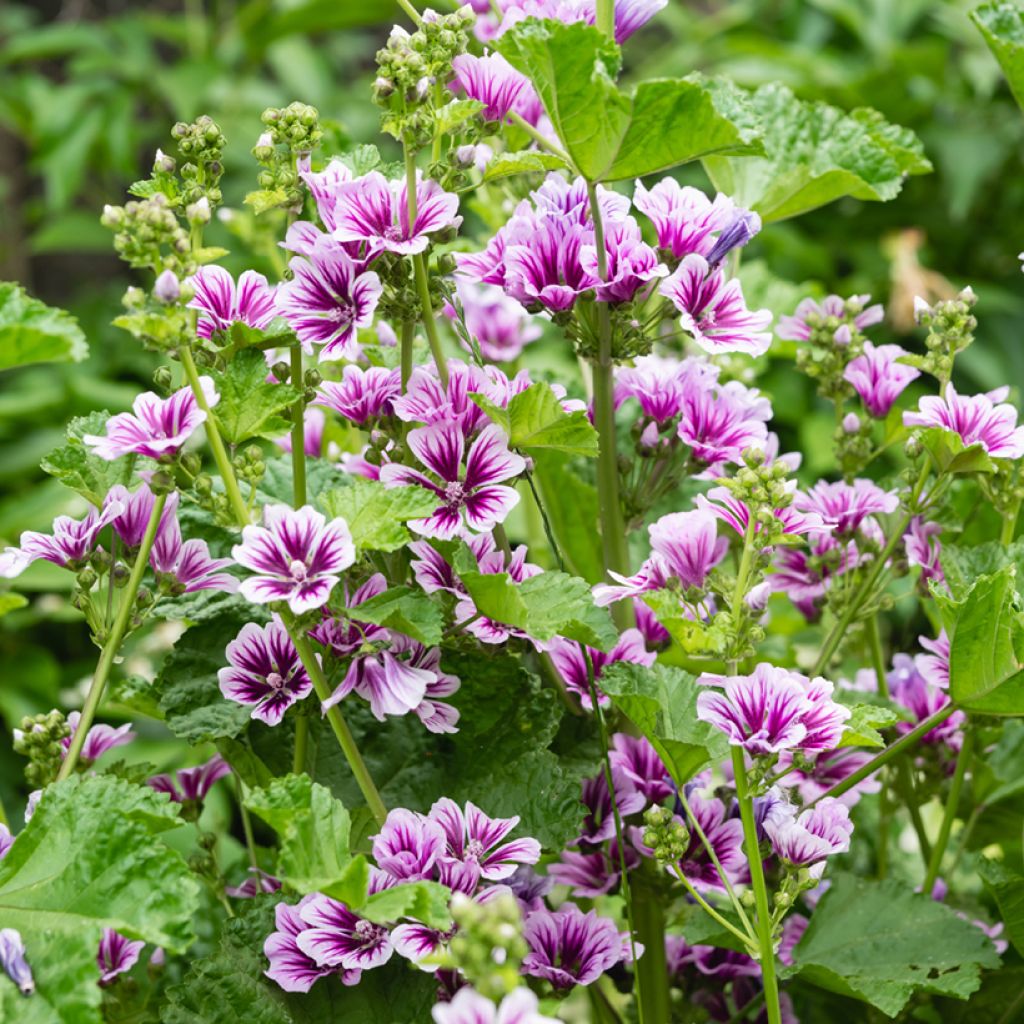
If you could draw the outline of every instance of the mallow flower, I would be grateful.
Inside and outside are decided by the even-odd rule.
[[[23,532],[20,538],[20,547],[8,547],[0,557],[0,576],[11,578],[18,576],[34,561],[41,559],[75,571],[84,567],[96,547],[96,540],[103,528],[114,521],[124,510],[124,502],[114,499],[105,503],[101,512],[92,507],[80,521],[63,515],[54,520],[51,536],[30,530]]]
[[[217,265],[208,265],[200,268],[189,280],[195,294],[187,307],[199,310],[196,332],[200,338],[209,339],[216,333],[227,331],[233,323],[239,322],[257,329],[264,329],[274,318],[274,299],[275,289],[269,286],[264,276],[252,270],[244,271],[236,283],[228,271]]]
[[[566,989],[577,985],[590,985],[617,963],[630,961],[632,956],[629,936],[619,932],[611,920],[600,916],[592,910],[585,914],[575,904],[567,903],[555,911],[539,910],[526,916],[522,934],[531,950],[522,961],[522,973],[547,980],[557,989]],[[636,950],[638,957],[643,951],[638,944]]]
[[[371,421],[393,415],[393,403],[402,393],[400,369],[389,370],[383,367],[362,367],[351,364],[345,366],[340,381],[324,381],[318,389],[316,405],[332,410],[358,426],[364,426]]]
[[[505,841],[520,820],[518,816],[505,819],[489,817],[471,802],[467,802],[464,809],[446,796],[433,803],[428,818],[440,826],[445,836],[445,845],[440,857],[442,861],[448,859],[468,865],[484,879],[492,882],[509,878],[519,866],[535,864],[540,858],[541,846],[533,837]]]
[[[520,987],[504,997],[498,1005],[469,986],[457,991],[451,1001],[435,1005],[431,1011],[435,1024],[557,1024],[556,1019],[540,1014],[536,995],[528,988]]]
[[[479,346],[481,354],[487,359],[496,362],[510,362],[518,358],[526,345],[538,339],[542,333],[542,329],[519,302],[509,296],[499,287],[492,285],[482,285],[459,277],[456,283],[456,292],[466,330]],[[450,319],[457,320],[456,308],[447,303],[442,310]],[[463,347],[470,348],[468,339],[461,337],[461,330],[457,327]]]
[[[355,985],[360,979],[362,970],[322,965],[298,946],[298,937],[310,928],[301,915],[302,908],[315,899],[317,894],[311,894],[304,897],[296,907],[282,902],[275,906],[275,929],[264,942],[263,951],[270,965],[264,973],[286,992],[308,992],[314,983],[322,978],[338,974],[345,985]]]
[[[88,765],[110,750],[130,743],[137,735],[131,731],[130,722],[116,728],[102,723],[91,725],[86,737],[79,758],[79,762]],[[81,715],[80,711],[72,711],[67,715],[66,723],[70,730],[68,735],[61,740],[64,757],[70,748],[72,740],[80,727]],[[15,730],[16,735],[20,730]]]
[[[108,985],[118,975],[131,969],[138,961],[146,942],[138,940],[130,940],[111,928],[104,928],[97,955],[97,963],[101,972],[99,985]]]
[[[793,316],[782,316],[775,331],[778,337],[785,340],[808,341],[815,326],[832,319],[846,323],[861,331],[882,321],[885,309],[879,304],[869,305],[871,296],[866,294],[852,296],[846,299],[834,294],[828,296],[820,302],[810,298],[802,300],[798,305]]]
[[[207,543],[199,538],[183,541],[177,517],[173,516],[159,530],[153,544],[150,555],[150,564],[159,578],[169,585],[172,594],[191,593],[203,590],[215,590],[232,593],[239,589],[239,581],[225,570],[234,563],[229,559],[216,559],[211,557]]]
[[[20,932],[12,928],[2,928],[0,932],[0,966],[23,995],[31,995],[35,990],[35,983],[32,971],[27,961],[25,946]]]
[[[1017,409],[1004,401],[1008,389],[1002,388],[990,394],[962,396],[957,393],[953,385],[948,383],[944,397],[926,396],[921,398],[918,410],[905,412],[902,419],[906,426],[935,427],[957,434],[965,447],[977,444],[993,458],[1019,459],[1024,454],[1024,426],[1017,426]]]
[[[519,72],[500,54],[494,53],[478,57],[471,54],[460,54],[453,59],[452,68],[455,76],[450,88],[456,91],[462,90],[466,96],[483,104],[482,116],[488,121],[504,121],[512,111],[519,113],[532,123],[536,122],[541,109],[540,102],[528,78]]]
[[[836,798],[824,797],[813,806],[797,815],[796,809],[789,805],[778,805],[764,821],[763,827],[777,856],[791,866],[809,869],[811,877],[819,878],[823,872],[827,856],[848,851],[853,828],[848,807]]]
[[[234,561],[258,574],[242,581],[239,590],[252,603],[263,604],[285,601],[296,615],[325,605],[343,570],[354,564],[355,551],[348,525],[342,517],[327,521],[323,515],[308,505],[296,510],[284,505],[269,505],[264,508],[264,526],[248,525],[243,528],[243,542],[232,549]]]
[[[593,710],[587,663],[588,659],[593,672],[598,700],[603,708],[609,704],[609,698],[600,691],[599,680],[605,667],[619,661],[630,662],[648,667],[654,663],[657,654],[647,650],[643,636],[637,629],[631,628],[622,632],[616,645],[608,653],[586,646],[586,657],[580,644],[560,637],[555,638],[547,644],[547,650],[565,684],[567,690],[577,697],[583,707],[589,711]]]
[[[118,484],[111,487],[103,501],[104,510],[108,505],[116,503],[121,506],[122,511],[110,521],[114,530],[127,549],[134,550],[140,547],[154,507],[156,499],[148,484],[143,481],[134,492],[129,492],[125,486]],[[157,537],[168,528],[171,520],[175,518],[180,495],[175,491],[167,496],[158,526]]]
[[[178,770],[173,777],[169,774],[159,774],[148,779],[147,784],[156,791],[167,793],[173,802],[182,803],[186,801],[199,802],[205,799],[215,782],[231,773],[230,765],[218,754],[201,765],[191,768]]]
[[[871,341],[865,341],[862,354],[851,361],[844,370],[844,379],[851,384],[872,416],[885,417],[898,397],[912,381],[920,376],[920,370],[898,360],[909,354],[898,345],[887,345],[875,346]]]

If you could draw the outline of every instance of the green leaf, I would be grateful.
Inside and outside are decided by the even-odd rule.
[[[982,575],[991,574],[1007,566],[1017,566],[1016,584],[1019,592],[1024,583],[1024,538],[1008,545],[1004,545],[996,541],[969,547],[943,543],[942,551],[942,563],[946,586],[956,600],[962,600],[970,590],[977,578]]]
[[[262,353],[251,348],[235,353],[224,372],[213,375],[220,399],[213,411],[224,438],[229,444],[237,444],[254,437],[276,438],[287,432],[291,424],[281,414],[299,398],[299,393],[289,385],[267,382],[267,365]]]
[[[411,918],[434,928],[445,930],[451,927],[452,919],[447,906],[452,892],[445,886],[435,882],[425,881],[397,885],[372,895],[359,908],[360,915],[376,923],[386,924],[405,918]]]
[[[990,2],[977,8],[968,15],[978,28],[1002,69],[1018,105],[1024,107],[1024,10],[1015,2]]]
[[[1024,637],[1016,588],[1016,567],[1009,565],[992,574],[978,577],[961,602],[947,599],[940,601],[940,607],[950,642],[950,693],[957,705],[965,710],[1000,715],[1024,715],[1024,666],[1022,656]]]
[[[599,448],[598,435],[583,409],[567,413],[548,384],[536,383],[512,398],[508,405],[509,443],[511,447],[531,453],[541,450],[550,450],[596,458]]]
[[[408,587],[392,588],[357,606],[351,613],[360,621],[369,622],[392,629],[418,640],[427,647],[435,646],[441,641],[444,623],[442,612],[436,603],[421,590]]]
[[[734,154],[760,152],[757,130],[749,115],[739,115],[745,103],[737,91],[727,94],[725,88],[710,88],[698,80],[666,79],[642,82],[632,96],[621,92],[615,82],[621,63],[620,49],[594,26],[528,19],[516,25],[495,43],[499,51],[533,82],[563,146],[581,173],[590,181],[617,180],[652,174],[713,153]]]
[[[788,87],[775,83],[762,86],[748,97],[762,127],[765,155],[738,160],[717,156],[705,157],[705,167],[715,187],[733,196],[739,203],[757,210],[765,222],[786,219],[848,196],[864,200],[887,201],[897,196],[907,175],[926,173],[932,169],[917,138],[907,129],[887,123],[877,112],[863,107],[848,113],[824,103],[799,100]]]
[[[887,744],[885,739],[878,730],[893,725],[898,719],[896,712],[889,708],[869,703],[859,703],[852,706],[852,715],[846,722],[839,747],[883,747]]]
[[[332,489],[318,498],[318,502],[328,516],[344,518],[348,524],[357,552],[372,551],[390,552],[401,548],[411,540],[412,536],[404,524],[409,520],[429,516],[437,507],[437,499],[432,493],[421,487],[407,486],[388,488],[379,482],[352,475],[349,486]]]
[[[254,214],[258,216],[269,211],[285,205],[288,201],[288,194],[282,189],[275,189],[271,190],[257,190],[247,193],[242,201],[253,209]]]
[[[28,605],[28,599],[21,594],[13,592],[0,593],[0,619],[11,612],[18,610]]]
[[[173,952],[183,952],[193,940],[192,918],[199,906],[199,887],[181,856],[154,835],[179,824],[178,809],[165,795],[108,775],[76,776],[46,788],[35,812],[0,865],[0,922],[21,932],[38,988],[30,1003],[20,996],[5,975],[0,974],[0,1010],[11,1014],[3,1019],[66,1024],[99,1024],[100,993],[95,951],[104,928],[113,928],[127,936],[164,947]]]
[[[279,834],[278,877],[302,894],[319,891],[335,896],[332,888],[343,879],[351,860],[349,848],[350,820],[347,809],[324,786],[311,782],[308,775],[290,774],[282,778],[276,778],[267,788],[254,790],[246,795],[245,805]]]
[[[980,443],[966,447],[958,434],[936,427],[930,427],[918,431],[924,449],[932,456],[937,468],[942,472],[950,474],[987,473],[995,472],[996,467]]]
[[[527,150],[500,153],[491,160],[485,169],[482,181],[486,183],[503,178],[523,173],[543,173],[566,168],[565,162],[552,154]]]
[[[816,908],[806,932],[792,954],[799,976],[824,988],[868,1002],[892,1018],[899,1014],[916,990],[965,999],[980,985],[980,968],[999,967],[999,958],[990,940],[971,922],[961,919],[954,910],[891,879],[876,881],[839,873]]]
[[[134,461],[134,457],[123,457],[109,461],[92,454],[85,446],[82,439],[85,435],[103,435],[110,415],[106,410],[91,413],[87,416],[73,418],[67,426],[67,443],[53,450],[40,461],[41,469],[81,495],[99,508],[110,488],[118,483],[126,485],[130,483]]]
[[[88,345],[76,319],[69,313],[49,306],[30,296],[19,286],[11,282],[0,282],[0,370],[43,362],[80,362],[88,356]]]
[[[1001,918],[1005,926],[1006,937],[1020,954],[1024,956],[1024,875],[1008,867],[1002,862],[983,857],[979,860],[977,868],[979,874],[998,906]]]
[[[693,676],[678,668],[656,665],[649,668],[628,662],[618,662],[604,668],[600,682],[601,690],[609,696],[614,704],[648,739],[661,758],[677,786],[682,787],[710,761],[724,759],[728,749],[724,736],[717,730],[696,718],[696,701],[701,689]]]
[[[436,112],[434,128],[435,133],[442,135],[449,135],[483,110],[485,105],[478,100],[466,99],[457,99],[451,101]]]
[[[541,451],[534,455],[534,482],[538,488],[543,506],[568,570],[593,585],[605,579],[601,541],[597,525],[599,520],[597,490],[573,471],[567,456],[553,451]]]
[[[225,699],[218,686],[218,671],[227,665],[225,648],[254,616],[251,608],[225,615],[188,629],[179,639],[167,657],[152,687],[170,730],[176,736],[193,744],[224,738],[235,738],[243,732],[251,716],[251,708]]]

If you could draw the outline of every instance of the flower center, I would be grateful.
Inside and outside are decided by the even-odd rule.
[[[293,580],[301,582],[306,580],[308,573],[308,569],[306,565],[303,561],[296,559],[291,562],[289,566],[289,573]]]
[[[384,230],[383,235],[384,238],[389,241],[399,241],[403,239],[403,233],[401,228],[396,225],[391,225]]]
[[[337,305],[329,311],[328,318],[332,321],[345,325],[351,323],[354,317],[354,312],[351,303],[343,301],[339,301]]]
[[[276,691],[283,689],[285,680],[282,675],[276,672],[270,672],[266,678],[266,682],[269,687]]]
[[[445,488],[444,495],[445,502],[449,507],[456,508],[464,504],[466,495],[465,489],[463,485],[460,481],[452,481],[447,484]]]
[[[477,839],[473,838],[466,843],[465,850],[465,860],[468,862],[478,863],[482,857],[485,851],[483,844]]]
[[[368,946],[378,943],[387,933],[386,929],[362,918],[357,923],[353,930],[355,936],[363,947]]]

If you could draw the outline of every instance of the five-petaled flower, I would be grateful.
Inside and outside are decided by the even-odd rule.
[[[215,333],[228,330],[234,322],[240,322],[257,329],[264,329],[274,318],[274,288],[270,287],[262,274],[249,270],[243,273],[236,284],[228,271],[216,264],[200,268],[189,280],[196,294],[187,306],[200,311],[196,331],[199,338],[210,339]]]
[[[971,396],[960,396],[950,382],[943,397],[927,396],[921,398],[917,412],[904,412],[903,421],[906,426],[935,427],[957,434],[966,448],[977,443],[993,458],[1019,459],[1024,454],[1024,425],[1017,426],[1017,411],[1014,406],[1005,403],[1008,389],[1002,388],[990,393]]]

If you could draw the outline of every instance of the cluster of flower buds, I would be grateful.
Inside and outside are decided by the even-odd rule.
[[[222,198],[219,182],[223,172],[222,155],[226,140],[219,126],[207,115],[201,115],[193,123],[178,122],[173,127],[171,133],[184,160],[179,169],[181,184],[180,196],[182,205],[188,207],[205,198],[212,207],[218,205]]]
[[[442,15],[430,10],[424,10],[420,27],[411,34],[399,26],[394,27],[386,45],[376,55],[378,70],[373,89],[375,101],[383,108],[382,131],[417,147],[425,145],[433,138],[437,108],[446,104],[449,98],[444,88],[453,77],[452,61],[467,50],[470,31],[475,20],[472,9],[467,6],[449,14]]]
[[[265,195],[280,194],[279,207],[300,211],[305,195],[298,173],[298,161],[307,160],[319,144],[323,136],[318,110],[313,106],[296,101],[283,108],[266,108],[261,117],[264,128],[251,152],[262,168],[258,176],[258,185]]]
[[[915,318],[919,326],[927,328],[928,334],[925,340],[927,355],[919,360],[916,366],[938,379],[943,386],[951,379],[955,355],[968,347],[974,339],[977,321],[972,311],[978,298],[970,287],[965,287],[955,298],[937,302],[933,307],[919,297],[915,299]]]
[[[655,805],[648,808],[644,814],[645,829],[642,838],[643,843],[653,851],[654,858],[661,864],[676,864],[684,859],[690,844],[690,832],[681,818],[672,814],[670,810],[660,805]]]
[[[250,444],[244,450],[237,453],[233,459],[233,466],[239,479],[249,482],[255,487],[267,472],[262,449],[257,444]]]
[[[25,772],[26,780],[33,789],[43,788],[55,779],[64,755],[63,741],[70,737],[71,731],[63,713],[52,709],[49,713],[27,716],[22,720],[20,729],[15,731],[13,747],[15,752],[29,759]]]
[[[780,542],[785,531],[785,522],[779,517],[778,512],[789,507],[793,499],[793,485],[789,480],[790,466],[782,460],[768,461],[764,451],[758,448],[747,448],[742,453],[742,465],[733,476],[723,478],[720,483],[729,490],[734,498],[745,505],[755,523],[758,546],[762,549],[770,547]]]
[[[522,935],[522,916],[517,899],[510,892],[483,902],[456,892],[452,899],[450,909],[458,928],[450,943],[450,953],[463,974],[480,993],[496,1001],[515,990],[521,982],[520,966],[529,949]]]
[[[189,234],[180,224],[169,199],[162,193],[157,193],[150,198],[130,201],[123,206],[105,205],[100,223],[115,232],[114,245],[119,256],[133,268],[185,268],[190,248]]]

